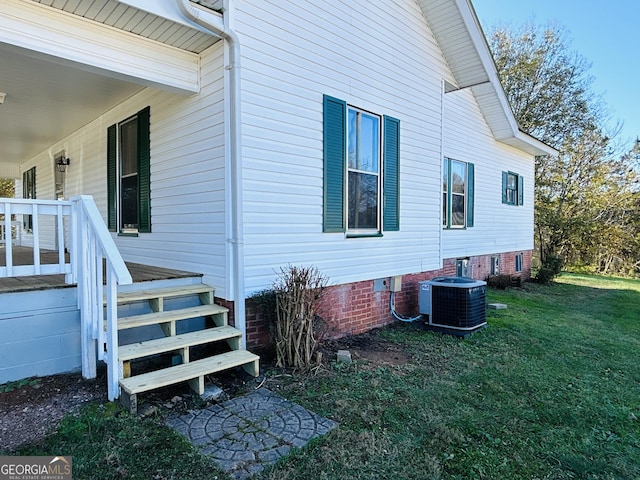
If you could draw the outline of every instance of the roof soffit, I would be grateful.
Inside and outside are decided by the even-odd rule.
[[[474,10],[469,0],[417,0],[450,69],[455,80],[455,89],[450,84],[446,91],[450,94],[459,89],[470,88],[473,93],[495,139],[535,155],[553,154],[555,150],[520,131],[501,83],[489,47]]]
[[[200,53],[220,40],[195,25],[187,23],[180,15],[173,14],[173,10],[178,11],[173,2],[163,2],[156,0],[89,0],[62,2],[54,0],[29,0],[41,5],[60,10],[83,18],[128,32],[170,46],[193,53]],[[219,2],[202,0],[195,2],[222,18],[221,13],[213,9]]]

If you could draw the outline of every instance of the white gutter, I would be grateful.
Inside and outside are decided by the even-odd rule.
[[[237,35],[226,24],[222,28],[217,24],[207,20],[207,12],[195,7],[189,0],[176,0],[181,13],[188,19],[205,29],[213,35],[223,39],[227,44],[229,54],[228,63],[225,68],[229,73],[229,111],[230,127],[229,131],[231,191],[231,237],[226,241],[231,244],[232,255],[232,278],[231,282],[234,302],[234,319],[235,327],[243,333],[241,341],[242,348],[246,348],[246,326],[244,276],[242,197],[242,166],[241,143],[240,100],[240,47]]]

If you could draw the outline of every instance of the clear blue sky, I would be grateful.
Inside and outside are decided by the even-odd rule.
[[[593,77],[592,90],[603,97],[613,122],[618,121],[624,124],[618,139],[630,148],[640,133],[640,12],[640,0],[471,0],[485,33],[490,32],[498,24],[509,24],[516,26],[531,22],[537,25],[555,24],[565,28],[572,47],[592,65],[588,72]]]

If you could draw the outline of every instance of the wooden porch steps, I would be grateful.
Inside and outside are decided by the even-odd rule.
[[[214,303],[214,288],[204,284],[147,289],[118,293],[119,310],[136,311],[125,306],[135,304],[148,304],[147,311],[151,308],[152,312],[118,317],[118,331],[158,325],[165,337],[145,339],[118,347],[118,358],[124,378],[120,378],[121,400],[133,413],[137,410],[137,394],[185,381],[199,394],[204,393],[204,376],[242,366],[251,376],[259,375],[259,357],[241,348],[241,332],[228,324],[228,309]],[[144,361],[164,354],[172,356],[172,361],[179,360],[179,364],[169,367],[145,372],[131,376],[131,362],[136,362],[142,368],[148,370],[155,363]],[[204,326],[196,330],[177,334],[178,322],[199,319],[195,324]],[[204,347],[206,352],[225,352],[216,354],[208,353],[207,357],[191,361],[191,347]],[[183,307],[197,302],[201,305]]]
[[[233,327],[229,326],[222,326],[198,331],[125,345],[119,347],[118,356],[122,362],[173,351],[180,352],[183,358],[188,358],[189,347],[226,340],[230,347],[235,350],[239,350],[239,341],[241,337],[241,332]]]
[[[215,290],[211,286],[204,284],[197,284],[193,285],[179,286],[169,288],[162,288],[146,289],[138,291],[124,292],[118,293],[118,303],[126,303],[144,300],[156,299],[160,299],[197,294],[202,295],[206,294],[212,297]],[[213,303],[213,298],[212,298],[206,302],[209,303]]]
[[[176,321],[200,317],[209,316],[213,317],[215,323],[219,326],[227,325],[227,317],[228,309],[214,304],[174,310],[162,311],[137,315],[121,317],[118,320],[118,329],[120,330],[158,324],[175,323]]]
[[[204,392],[204,376],[232,368],[242,366],[250,375],[257,376],[259,372],[259,356],[244,350],[236,350],[211,357],[123,379],[119,382],[123,391],[123,402],[130,410],[135,412],[137,408],[137,394],[188,380],[192,389],[202,396]]]

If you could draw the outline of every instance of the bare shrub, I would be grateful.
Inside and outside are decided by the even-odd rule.
[[[317,342],[315,335],[316,324],[316,307],[328,280],[314,267],[303,267],[290,266],[281,268],[279,278],[274,287],[276,294],[276,319],[275,326],[276,366],[291,367],[304,371],[311,369],[314,365]]]

